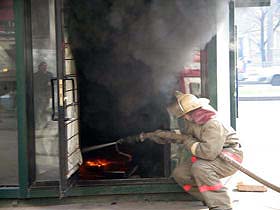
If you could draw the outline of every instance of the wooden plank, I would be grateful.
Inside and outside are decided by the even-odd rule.
[[[237,186],[237,190],[243,192],[266,192],[267,190],[267,188],[265,186],[261,185],[254,185],[250,184],[238,183]]]

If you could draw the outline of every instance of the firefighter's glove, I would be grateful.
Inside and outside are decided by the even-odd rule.
[[[155,130],[156,135],[161,138],[166,139],[167,142],[170,143],[182,143],[186,140],[185,137],[187,136],[180,134],[178,134],[172,131],[157,130],[156,132]]]
[[[177,143],[182,143],[182,142],[184,139],[182,135],[174,133],[175,132],[160,130],[156,130],[156,131],[142,134],[144,139],[150,139],[154,141],[159,144]]]
[[[140,134],[140,141],[142,142],[147,139],[151,140],[159,144],[166,144],[167,142],[163,139],[156,135],[155,132],[150,132],[144,133],[144,132]]]
[[[194,154],[192,150],[194,143],[198,142],[196,141],[198,140],[191,135],[182,134],[178,134],[174,132],[170,131],[156,130],[157,131],[147,133],[143,133],[143,139],[150,139],[159,144],[166,144],[171,143],[184,144],[186,148]]]

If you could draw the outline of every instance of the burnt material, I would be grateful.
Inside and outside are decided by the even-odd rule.
[[[139,178],[164,177],[166,170],[166,160],[162,157],[164,157],[164,146],[160,145],[148,140],[142,143],[129,139],[126,143],[111,145],[113,146],[104,147],[84,154],[84,162],[80,169],[80,177],[83,179],[97,179],[120,178],[130,178],[131,176]]]

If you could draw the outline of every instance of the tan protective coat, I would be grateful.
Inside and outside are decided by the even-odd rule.
[[[154,132],[154,138],[150,138],[159,143],[175,143],[184,144],[188,151],[193,150],[193,154],[197,159],[194,163],[192,158],[190,158],[177,167],[175,169],[172,175],[176,182],[188,192],[197,198],[206,202],[207,206],[211,209],[231,209],[231,202],[227,192],[227,188],[220,183],[220,179],[234,174],[237,170],[218,157],[219,154],[223,151],[229,152],[242,160],[242,153],[239,148],[239,140],[233,128],[224,126],[218,119],[210,119],[206,124],[199,125],[192,122],[186,121],[185,128],[182,129],[182,134],[176,134],[169,131],[158,131]],[[195,150],[191,147],[196,144]],[[150,133],[150,137],[152,137],[152,133]]]
[[[192,122],[186,121],[186,128],[185,133],[193,137],[191,138],[186,138],[184,142],[183,142],[189,150],[194,143],[198,142],[194,154],[199,159],[193,163],[189,160],[176,168],[173,173],[174,179],[182,186],[194,183],[193,180],[198,188],[193,187],[190,193],[205,201],[209,208],[218,209],[227,209],[231,208],[231,202],[225,186],[218,187],[216,190],[208,190],[200,192],[200,188],[207,186],[211,189],[211,186],[218,186],[221,184],[220,179],[234,174],[237,170],[219,158],[217,158],[218,154],[222,152],[222,150],[227,150],[238,155],[241,159],[243,154],[236,148],[239,146],[237,134],[231,127],[227,128],[217,119],[212,119],[203,125],[198,125]]]

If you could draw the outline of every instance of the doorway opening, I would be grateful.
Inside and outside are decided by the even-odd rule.
[[[63,177],[66,186],[69,176],[60,173],[70,165],[76,170],[77,158],[73,166],[66,155],[79,150],[84,151],[89,147],[110,143],[122,138],[127,139],[135,138],[127,144],[102,148],[89,152],[83,152],[83,164],[77,174],[83,179],[158,178],[168,178],[173,164],[171,147],[166,145],[159,145],[151,141],[138,144],[136,136],[143,132],[174,128],[166,108],[173,98],[174,92],[182,87],[182,81],[186,84],[185,88],[198,96],[207,84],[199,81],[205,72],[200,72],[197,51],[203,50],[208,42],[215,36],[217,23],[216,14],[223,14],[224,9],[229,7],[227,1],[212,2],[208,1],[183,1],[179,4],[143,0],[136,4],[131,4],[131,0],[123,1],[76,1],[72,0],[58,1],[53,0],[41,5],[37,2],[31,2],[34,7],[32,11],[33,31],[33,62],[35,74],[43,58],[53,65],[49,67],[57,77],[55,83],[48,84],[48,89],[56,92],[48,102],[47,111],[54,114],[54,118],[45,118],[44,121],[52,121],[58,118],[60,122],[54,122],[53,137],[48,130],[48,125],[37,126],[36,137],[36,167],[41,166],[42,172],[38,171],[36,175],[41,175],[42,181],[49,179],[51,174],[46,166],[50,166],[54,171],[52,181]],[[68,146],[68,139],[80,139],[80,148]],[[62,120],[59,116],[61,107],[66,108],[72,105],[76,107],[65,111],[67,116]],[[80,133],[77,125],[67,123],[72,116],[75,117],[81,126]],[[49,136],[55,141],[49,147],[45,147],[47,140],[44,136]],[[40,18],[41,10],[50,14],[44,21]],[[73,76],[72,69],[76,76],[77,80],[63,77],[67,74]],[[70,138],[61,138],[60,129]],[[64,97],[60,97],[60,92],[70,90]],[[46,24],[50,26],[41,30],[40,26]],[[59,103],[59,110],[55,109],[53,105]],[[45,131],[44,135],[40,135],[40,128]],[[165,13],[169,13],[173,18],[167,18]],[[61,146],[63,141],[67,142],[65,147]],[[46,149],[40,153],[38,147]],[[197,63],[191,67],[194,58]],[[60,162],[67,162],[62,168]],[[81,111],[77,114],[78,105]],[[49,12],[43,9],[49,7]],[[66,107],[61,106],[66,101]],[[53,150],[54,146],[60,150]],[[188,79],[181,78],[187,75]],[[74,133],[70,134],[73,127]],[[62,149],[63,155],[59,154]]]
[[[171,129],[172,123],[166,108],[171,101],[175,91],[179,89],[181,84],[180,77],[184,74],[191,74],[190,79],[183,81],[189,83],[188,87],[198,96],[201,88],[199,81],[200,74],[198,65],[189,67],[193,60],[194,52],[203,49],[217,31],[213,26],[217,24],[217,20],[211,14],[222,8],[228,2],[222,1],[221,5],[204,1],[181,1],[177,4],[158,1],[143,1],[133,4],[129,1],[102,1],[102,3],[83,1],[68,1],[67,10],[67,27],[72,50],[78,72],[80,100],[81,144],[82,151],[87,148],[112,142],[122,138],[126,139],[137,136],[142,132],[147,132],[159,129]],[[126,155],[116,152],[115,146],[100,149],[89,152],[83,154],[84,162],[80,172],[89,171],[93,178],[98,177],[104,178],[104,173],[109,176],[148,178],[169,177],[172,165],[172,149],[167,145],[159,145],[150,141],[139,143],[135,141],[129,144],[119,145],[119,150]],[[123,166],[129,160],[128,155],[132,158],[132,162]],[[86,179],[90,176],[86,173],[81,175]],[[171,14],[172,18],[167,18],[167,13]],[[117,164],[119,169],[113,169]]]

